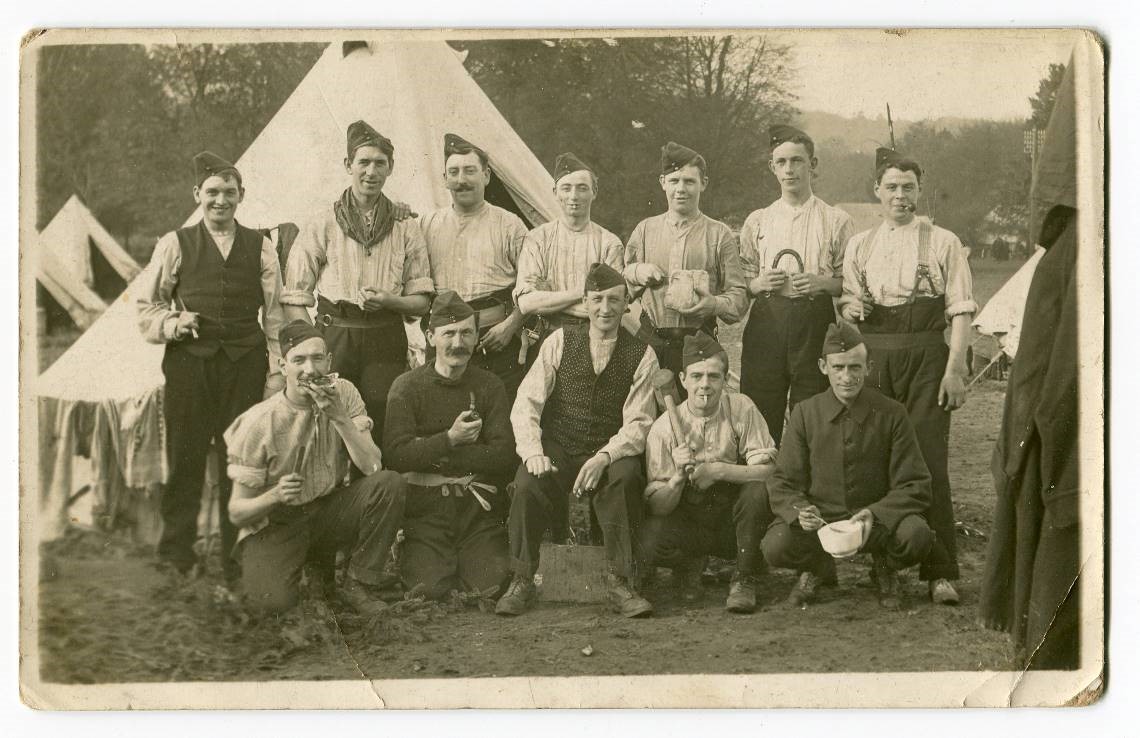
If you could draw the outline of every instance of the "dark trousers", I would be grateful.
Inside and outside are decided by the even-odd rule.
[[[393,320],[380,325],[365,328],[349,328],[338,326],[327,326],[322,329],[328,349],[332,354],[332,370],[355,385],[361,394],[369,416],[374,423],[371,435],[377,446],[382,448],[382,437],[389,389],[397,377],[407,370],[407,337],[401,319],[393,313]]]
[[[485,511],[474,497],[465,491],[460,495],[443,496],[441,488],[410,485],[405,513],[404,538],[400,563],[401,574],[406,587],[412,589],[421,585],[426,588],[425,595],[434,598],[446,596],[451,590],[483,592],[491,588],[503,588],[510,576],[508,533],[504,520],[506,503],[501,494],[479,493],[492,504],[492,511]]]
[[[763,573],[763,559],[760,552],[760,541],[772,518],[766,486],[763,482],[752,482],[741,485],[718,484],[705,491],[700,500],[691,502],[683,498],[669,515],[649,515],[644,520],[641,534],[642,548],[649,564],[664,567],[682,566],[693,558],[709,554],[737,561],[737,570],[741,575],[754,576]]]
[[[401,475],[385,470],[369,475],[303,506],[279,507],[270,513],[268,526],[244,539],[240,546],[243,590],[251,607],[264,611],[279,612],[296,605],[302,568],[307,561],[328,561],[339,550],[349,551],[348,575],[366,584],[379,585],[385,581],[384,570],[405,509],[406,485]]]
[[[925,580],[944,578],[953,580],[959,577],[956,542],[956,530],[948,471],[948,455],[951,413],[938,406],[938,394],[950,350],[943,344],[900,349],[870,349],[869,356],[871,363],[868,384],[879,389],[884,395],[900,402],[906,407],[916,433],[918,444],[932,477],[932,503],[927,513],[928,520],[948,554],[947,560],[941,564],[925,563],[920,570],[920,577]]]
[[[819,371],[818,361],[828,326],[836,321],[831,297],[818,295],[811,298],[790,299],[779,296],[759,296],[754,300],[742,338],[741,371],[741,392],[751,398],[761,413],[776,444],[780,445],[787,409],[829,387],[827,377]]]
[[[162,364],[165,377],[164,403],[163,407],[170,474],[160,505],[163,527],[158,547],[158,555],[182,571],[190,570],[196,559],[193,549],[198,533],[198,518],[205,474],[207,454],[212,440],[221,456],[221,469],[225,469],[226,449],[222,434],[237,416],[262,399],[267,370],[267,353],[263,347],[254,348],[232,361],[222,348],[209,357],[195,355],[182,346],[172,344],[167,347]],[[233,484],[225,473],[220,475],[218,499],[224,574],[231,580],[237,577],[238,567],[230,556],[236,541],[236,529],[229,520],[228,506]]]
[[[538,568],[540,548],[544,532],[566,519],[573,483],[581,467],[590,457],[586,455],[572,456],[553,440],[543,439],[544,451],[558,471],[543,478],[533,476],[521,464],[515,477],[508,523],[512,567],[516,575],[531,578]],[[642,518],[645,479],[640,458],[626,457],[612,462],[603,474],[599,486],[590,496],[590,502],[601,528],[607,560],[614,573],[631,578],[636,577],[638,557],[634,540]]]
[[[942,566],[948,556],[925,519],[918,515],[904,517],[893,532],[878,523],[874,524],[868,540],[859,551],[880,557],[891,569],[898,571],[917,564],[930,562]],[[762,542],[764,556],[770,566],[812,572],[821,576],[826,573],[830,555],[824,551],[816,531],[805,531],[796,523],[790,525],[778,518],[769,527]]]

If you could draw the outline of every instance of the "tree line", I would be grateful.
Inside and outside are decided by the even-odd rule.
[[[659,148],[671,138],[705,154],[711,181],[701,209],[737,227],[751,210],[775,200],[779,191],[767,168],[767,126],[774,122],[798,121],[792,49],[761,34],[649,38],[520,40],[453,43],[467,53],[466,68],[544,165],[550,167],[559,152],[572,150],[598,169],[601,190],[595,218],[624,238],[644,216],[664,209],[664,197],[657,183]],[[190,211],[190,157],[205,148],[235,161],[270,120],[323,51],[323,44],[266,43],[222,45],[75,45],[43,48],[37,58],[37,226],[42,228],[73,193],[139,258],[146,259],[157,235],[181,224]],[[926,168],[924,211],[968,241],[978,237],[985,218],[993,211],[1010,224],[1024,223],[1030,169],[1022,145],[1023,122],[965,121],[953,128],[920,122],[908,126],[898,145]],[[816,192],[831,202],[871,202],[873,150],[835,139],[822,142]],[[1043,128],[1063,65],[1054,65],[1031,100],[1034,123]]]

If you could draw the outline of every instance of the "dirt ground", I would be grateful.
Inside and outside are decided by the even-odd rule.
[[[1005,382],[983,378],[971,387],[968,404],[955,414],[952,427],[950,469],[957,518],[963,525],[959,537],[961,606],[933,607],[913,570],[903,575],[907,597],[900,613],[882,612],[868,581],[869,560],[839,562],[840,585],[803,610],[783,603],[795,579],[791,571],[775,571],[762,579],[757,613],[733,616],[722,609],[727,584],[709,583],[699,606],[684,605],[674,594],[666,572],[647,594],[656,607],[650,619],[623,620],[597,605],[542,604],[518,619],[500,619],[469,600],[440,604],[411,600],[395,604],[388,613],[367,621],[333,604],[331,614],[309,607],[278,620],[252,621],[223,587],[217,562],[204,577],[186,585],[154,569],[150,553],[120,537],[77,531],[41,550],[39,637],[43,680],[66,683],[380,678],[603,675],[685,673],[731,674],[740,673],[975,670],[1010,669],[1013,653],[1007,636],[982,629],[974,622],[994,496],[989,465],[1001,414]],[[975,265],[977,295],[987,298],[1021,263]],[[739,328],[723,331],[721,339],[739,361]]]
[[[974,622],[985,548],[982,537],[959,535],[962,606],[934,607],[912,571],[904,575],[908,599],[899,613],[881,612],[867,579],[868,561],[840,562],[840,586],[805,609],[790,609],[783,601],[794,582],[793,572],[777,571],[762,579],[759,611],[751,616],[730,615],[723,610],[726,584],[708,584],[700,606],[683,605],[674,595],[667,574],[647,593],[657,608],[654,618],[629,621],[611,615],[600,605],[542,604],[524,617],[502,620],[471,603],[436,604],[411,601],[396,606],[391,614],[367,621],[333,606],[335,626],[326,629],[312,612],[297,612],[279,621],[251,622],[223,588],[217,567],[191,585],[179,585],[154,568],[148,553],[118,537],[80,532],[46,547],[42,554],[40,636],[44,680],[75,683],[182,680],[316,679],[480,676],[968,670],[1009,668],[1012,654],[1007,637],[981,629]],[[984,380],[972,387],[969,404],[955,415],[952,431],[951,471],[958,520],[971,530],[988,533],[993,495],[988,466],[1000,415],[1004,383]]]

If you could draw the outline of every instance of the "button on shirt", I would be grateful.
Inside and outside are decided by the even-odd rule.
[[[395,295],[431,294],[433,289],[427,250],[418,224],[412,219],[394,222],[391,232],[367,252],[362,245],[345,234],[337,222],[334,209],[330,206],[313,216],[301,229],[289,253],[284,276],[285,289],[280,300],[284,304],[310,307],[316,304],[314,290],[327,300],[361,305],[360,290],[366,288],[385,291]]]
[[[618,237],[595,223],[590,222],[580,231],[574,231],[559,219],[544,224],[530,231],[526,236],[518,262],[518,280],[513,294],[516,301],[523,295],[537,291],[551,291],[582,290],[588,269],[594,263],[603,262],[620,272],[624,269],[623,245]],[[577,303],[561,311],[565,314],[586,319],[586,310]]]
[[[870,509],[877,521],[892,531],[905,516],[925,513],[931,502],[931,477],[918,446],[914,430],[903,405],[866,386],[849,409],[829,389],[796,405],[785,429],[775,471],[767,482],[773,512],[791,525],[799,518],[795,506],[817,505],[822,517],[829,522],[848,518],[863,509]]]
[[[932,225],[929,268],[933,289],[924,278],[915,290],[918,263],[919,219],[914,217],[907,225],[899,226],[885,220],[883,225],[855,235],[847,244],[843,264],[843,291],[845,297],[855,300],[865,296],[876,305],[897,306],[907,303],[912,296],[945,296],[946,316],[976,313],[978,308],[972,293],[972,276],[960,240],[948,230]]]
[[[273,486],[285,475],[293,472],[300,448],[306,449],[300,473],[304,478],[300,500],[295,504],[302,505],[326,495],[348,479],[351,460],[344,442],[326,414],[317,411],[311,403],[294,403],[281,391],[252,407],[234,421],[224,435],[228,456],[227,474],[232,480],[252,490],[263,491]],[[365,433],[373,426],[359,392],[351,382],[338,378],[333,383],[355,426]],[[243,536],[263,528],[269,522],[266,518],[242,531]],[[360,470],[370,474],[374,470]]]
[[[693,414],[687,401],[677,407],[681,428],[679,432],[692,450],[695,463],[718,462],[737,464],[757,465],[773,461],[776,454],[775,444],[769,432],[767,424],[755,405],[746,395],[726,392],[712,416],[704,417]],[[675,475],[677,470],[672,457],[672,450],[676,445],[668,414],[663,414],[653,423],[645,443],[648,481],[667,481]]]
[[[475,213],[461,214],[450,206],[422,216],[420,225],[426,241],[433,281],[437,289],[453,289],[465,301],[480,299],[506,288],[514,288],[517,280],[517,264],[526,234],[526,227],[517,215],[485,201]]]
[[[740,254],[742,271],[747,282],[772,270],[776,255],[787,248],[795,251],[802,258],[804,272],[832,278],[842,277],[845,246],[854,233],[854,225],[850,215],[838,208],[829,205],[814,195],[800,206],[793,206],[780,198],[767,207],[752,212],[743,225],[740,237]],[[795,273],[801,269],[790,255],[784,255],[775,269]],[[794,292],[789,279],[778,294],[788,296]]]
[[[706,270],[709,275],[710,292],[717,299],[717,317],[728,323],[735,323],[746,313],[748,300],[740,259],[738,240],[728,226],[703,214],[683,220],[669,212],[641,221],[631,235],[625,250],[625,277],[631,284],[645,284],[647,264],[657,265],[667,276],[678,270]],[[646,290],[640,299],[657,328],[700,327],[701,321],[694,316],[685,316],[665,306],[666,287]]]

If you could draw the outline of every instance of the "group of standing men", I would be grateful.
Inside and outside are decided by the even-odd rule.
[[[751,613],[765,560],[801,571],[792,599],[803,602],[835,578],[834,564],[810,533],[838,519],[862,521],[884,605],[892,602],[895,571],[919,562],[935,602],[957,602],[953,515],[946,469],[950,411],[964,402],[965,342],[973,305],[969,270],[956,237],[914,215],[922,174],[918,164],[883,149],[876,161],[876,191],[883,208],[883,225],[855,236],[849,217],[813,196],[814,142],[790,125],[770,129],[771,169],[780,182],[781,199],[749,216],[740,235],[700,211],[700,196],[709,183],[707,162],[698,152],[671,142],[662,149],[660,181],[669,209],[638,224],[626,244],[590,219],[598,174],[571,153],[557,157],[553,183],[562,216],[528,232],[518,216],[485,200],[493,169],[489,153],[453,134],[445,136],[443,177],[453,203],[419,218],[382,192],[396,162],[394,144],[362,120],[349,126],[344,166],[351,183],[338,200],[305,221],[282,266],[271,240],[234,219],[245,190],[236,167],[207,152],[195,158],[200,222],[162,237],[139,297],[141,327],[148,340],[165,343],[166,413],[171,479],[162,502],[160,558],[181,572],[191,571],[205,461],[211,441],[227,455],[227,479],[220,487],[225,571],[261,609],[280,610],[294,602],[303,567],[345,551],[350,557],[342,594],[353,605],[367,610],[391,576],[386,557],[399,529],[405,530],[399,570],[406,586],[437,595],[455,589],[503,592],[496,612],[516,616],[532,605],[542,536],[567,530],[570,495],[587,496],[605,545],[607,598],[614,611],[633,618],[653,611],[639,584],[657,566],[672,568],[687,600],[696,598],[707,554],[737,560],[726,608]],[[729,357],[716,340],[718,320],[736,323],[746,316],[739,394],[727,392]],[[430,347],[426,364],[407,372],[405,320],[420,318]],[[662,393],[661,367],[681,380],[680,405],[661,415]],[[635,299],[642,305],[641,323],[626,315]]]

